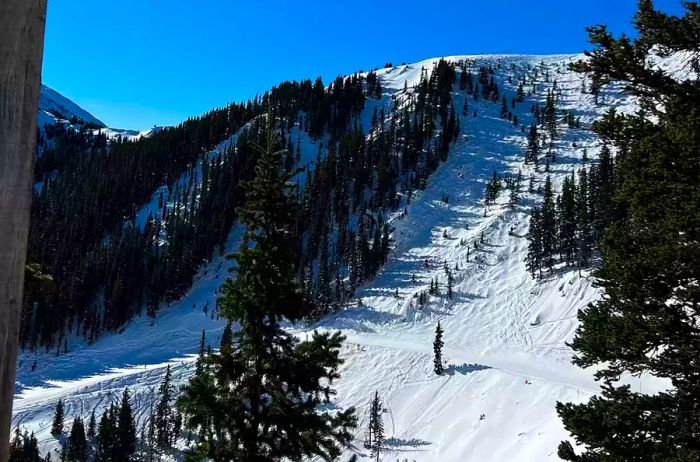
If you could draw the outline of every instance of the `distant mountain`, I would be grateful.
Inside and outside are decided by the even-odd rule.
[[[55,90],[47,86],[42,84],[41,89],[39,105],[39,115],[37,123],[39,127],[61,123],[66,126],[70,126],[75,130],[79,130],[81,125],[89,124],[94,134],[101,133],[110,138],[120,137],[124,139],[129,139],[133,140],[143,137],[148,137],[164,128],[163,126],[155,126],[142,130],[128,129],[109,127],[103,122],[89,112]]]
[[[106,127],[106,125],[86,110],[82,108],[72,101],[51,88],[42,84],[41,89],[39,105],[39,116],[38,125],[51,124],[61,120],[69,120],[74,117],[86,122],[93,124],[99,127]]]

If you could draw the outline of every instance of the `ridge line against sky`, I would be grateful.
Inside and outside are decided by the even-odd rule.
[[[82,0],[50,0],[48,5],[43,74],[43,82],[72,100],[111,127],[141,129],[156,125],[171,125],[232,101],[245,101],[285,80],[323,77],[324,83],[338,76],[382,66],[386,63],[414,62],[441,56],[492,53],[537,54],[578,53],[588,48],[585,26],[606,23],[612,32],[632,34],[631,18],[636,10],[636,0],[534,1],[503,0],[492,2],[432,0],[429,5],[415,0],[356,0],[352,2],[318,1],[291,2],[282,0],[210,0],[203,2],[180,0],[122,0],[116,8],[114,2],[95,0],[87,4]],[[656,7],[673,14],[682,14],[681,0],[656,0]]]

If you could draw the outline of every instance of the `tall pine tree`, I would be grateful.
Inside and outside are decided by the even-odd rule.
[[[589,28],[590,40],[598,47],[574,67],[592,77],[595,87],[613,80],[625,83],[628,91],[639,97],[646,113],[625,116],[610,112],[593,127],[605,139],[611,140],[619,151],[615,160],[616,190],[605,228],[601,247],[602,265],[596,275],[605,295],[579,313],[580,324],[572,344],[576,354],[573,362],[582,367],[600,365],[596,377],[603,382],[601,394],[582,404],[558,404],[557,409],[565,426],[580,446],[578,451],[567,441],[559,446],[559,457],[572,461],[699,461],[700,457],[700,294],[697,281],[700,274],[700,157],[700,86],[697,79],[676,79],[661,68],[653,66],[649,52],[664,56],[677,51],[689,51],[689,68],[698,66],[700,8],[694,3],[683,3],[687,13],[679,18],[655,10],[651,0],[641,0],[634,22],[639,38],[613,37],[603,25]],[[656,393],[640,393],[619,382],[621,375],[646,373],[668,380],[668,390]]]
[[[301,342],[281,328],[280,323],[285,319],[296,322],[309,311],[300,285],[295,276],[294,202],[290,193],[292,173],[282,169],[282,152],[275,149],[275,143],[271,135],[257,163],[255,179],[245,184],[247,205],[239,211],[239,220],[247,227],[240,251],[232,257],[236,261],[235,278],[226,281],[220,305],[223,315],[240,326],[228,344],[222,344],[219,353],[210,355],[205,366],[185,388],[178,402],[186,428],[200,435],[193,455],[219,461],[237,460],[254,462],[293,460],[316,456],[332,461],[352,439],[351,430],[357,426],[353,408],[332,414],[317,408],[330,400],[332,382],[339,377],[339,350],[343,337],[339,334],[314,334],[310,340]]]
[[[443,330],[439,321],[438,322],[435,332],[435,338],[433,343],[434,357],[434,371],[437,375],[441,375],[444,371],[444,367],[442,361],[442,348],[444,345],[442,338],[443,336]]]
[[[170,449],[173,443],[174,425],[174,413],[172,408],[173,402],[173,389],[171,375],[170,366],[168,365],[164,376],[159,388],[158,394],[159,400],[156,406],[154,418],[154,423],[156,434],[156,443],[159,448],[165,450]]]
[[[66,454],[65,462],[85,462],[87,459],[87,452],[88,448],[83,420],[77,416],[74,419],[69,437],[67,441]]]
[[[131,461],[136,450],[136,431],[135,424],[131,407],[129,389],[124,390],[116,418],[117,427],[116,430],[116,449],[113,458],[113,462],[127,462]]]
[[[51,434],[57,437],[62,434],[63,430],[64,422],[64,405],[62,399],[59,400],[56,405],[52,422],[51,430]]]

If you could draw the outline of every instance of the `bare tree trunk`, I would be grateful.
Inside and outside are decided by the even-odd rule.
[[[41,79],[41,70],[46,9],[46,0],[0,0],[0,7],[0,461],[7,461],[12,405],[16,367],[19,327],[30,212],[33,164],[36,140],[37,113]]]

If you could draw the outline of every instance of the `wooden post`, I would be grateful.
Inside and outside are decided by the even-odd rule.
[[[0,461],[8,460],[11,414],[15,381],[20,315],[30,213],[33,162],[35,153],[38,101],[40,92],[41,74],[46,8],[46,0],[1,0],[0,5]]]

